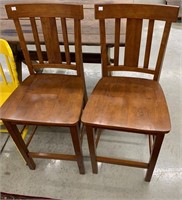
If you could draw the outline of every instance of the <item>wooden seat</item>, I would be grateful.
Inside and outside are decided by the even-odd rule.
[[[16,27],[24,57],[29,70],[30,74],[13,93],[1,109],[1,117],[8,130],[30,169],[35,169],[35,164],[32,157],[41,158],[71,160],[77,161],[78,166],[81,174],[85,174],[82,151],[80,143],[80,117],[83,107],[87,100],[83,68],[81,44],[81,21],[83,18],[83,5],[46,4],[14,4],[5,6],[9,19],[13,19]],[[62,154],[58,153],[28,151],[28,145],[31,141],[32,136],[26,145],[21,138],[17,126],[20,124],[40,126],[54,126],[69,127],[75,152],[75,155]],[[34,40],[38,60],[32,60],[29,53],[30,47],[27,47],[24,35],[27,26],[32,26],[32,32],[29,33]],[[70,56],[69,35],[74,39],[75,55],[75,62],[71,63]],[[66,61],[62,62],[62,51],[66,57]],[[21,18],[26,19],[26,25],[21,23]],[[67,30],[67,23],[71,24],[72,29]],[[58,29],[62,31],[62,34],[58,35]],[[40,43],[40,39],[44,38],[44,43]],[[59,43],[61,37],[64,42]],[[41,69],[42,73],[35,73]],[[42,28],[41,34],[37,31]],[[46,61],[45,58],[45,51],[46,53]],[[44,60],[43,56],[44,51]]]
[[[91,159],[93,173],[98,173],[98,169],[97,162],[101,162],[143,168],[147,169],[145,180],[150,182],[153,172],[165,134],[169,132],[171,127],[169,114],[167,105],[163,91],[159,83],[159,78],[170,29],[171,23],[176,21],[178,13],[178,7],[170,7],[163,5],[118,4],[99,4],[95,6],[95,17],[99,20],[100,28],[102,67],[102,77],[97,84],[88,100],[82,116],[82,122],[86,125],[86,129]],[[130,132],[136,135],[137,133],[149,135],[150,157],[149,163],[124,159],[112,158],[108,156],[97,155],[97,145],[98,139],[95,139],[95,130],[102,130],[105,129]],[[107,31],[107,20],[114,20],[109,23],[115,23],[115,35],[113,40],[115,44],[113,50],[113,66],[107,61],[107,39],[105,35]],[[163,31],[161,31],[161,42],[157,51],[155,44],[155,52],[159,52],[157,56],[156,63],[151,54],[152,44],[155,43],[155,28],[156,20],[164,21]],[[126,35],[124,53],[120,47],[120,32],[123,27],[119,25],[122,18],[127,18]],[[144,51],[142,48],[142,41],[145,45]],[[141,55],[145,61],[141,62]]]

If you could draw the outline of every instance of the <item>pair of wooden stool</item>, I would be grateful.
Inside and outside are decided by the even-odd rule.
[[[150,181],[165,134],[170,131],[170,120],[166,101],[161,87],[158,81],[159,79],[165,51],[170,30],[171,24],[176,21],[179,8],[165,5],[123,4],[99,4],[95,5],[95,18],[99,21],[101,53],[102,61],[102,77],[97,84],[87,102],[87,97],[83,66],[82,53],[81,30],[81,21],[83,18],[83,5],[53,4],[15,4],[13,5],[6,5],[6,9],[9,19],[13,19],[16,27],[24,57],[29,70],[30,74],[17,88],[4,104],[1,108],[1,118],[30,169],[35,169],[35,164],[32,158],[41,158],[71,160],[77,161],[78,166],[81,174],[85,173],[82,150],[80,142],[80,126],[82,122],[86,128],[93,172],[98,173],[97,162],[103,162],[145,168],[147,169],[145,180]],[[148,163],[110,158],[97,155],[94,130],[100,129],[109,129],[149,135],[149,143],[151,155]],[[23,125],[48,126],[56,126],[69,127],[75,152],[75,155],[45,153],[43,152],[30,152],[22,138],[18,128],[18,124]],[[155,46],[156,60],[156,64],[151,57],[152,44],[155,43],[155,24],[157,20],[165,22],[163,32],[160,28],[162,35],[158,52]],[[108,45],[106,36],[108,20],[113,24],[113,47],[114,51],[113,64],[108,58],[107,45]],[[24,35],[27,26],[30,26],[32,31],[29,35],[34,41],[37,55],[37,60],[32,62]],[[46,74],[48,73],[37,74],[36,71],[45,68],[59,68],[67,70],[72,70],[76,74]],[[72,62],[70,58],[69,39],[70,35],[74,38],[75,52],[75,62]],[[145,50],[141,51],[142,34],[143,24],[148,19],[146,35]],[[120,39],[120,32],[125,27],[125,44],[121,44]],[[136,73],[146,74],[147,78],[133,77]],[[43,57],[42,46],[44,44],[46,48],[46,62]],[[124,45],[124,58],[121,60],[120,47]],[[61,43],[64,47],[65,60],[63,59],[60,47]],[[116,71],[123,72],[126,76],[114,76]],[[143,51],[143,62],[141,65],[138,58]],[[126,27],[121,26],[121,20],[125,20]],[[133,71],[132,77],[127,75]],[[149,80],[148,76],[152,76]]]

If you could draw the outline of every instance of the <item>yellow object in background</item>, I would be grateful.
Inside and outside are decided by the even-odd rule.
[[[11,49],[7,41],[0,39],[0,61],[0,74],[1,78],[0,83],[0,108],[2,105],[16,88],[19,85],[18,76],[16,69],[16,65],[15,63],[13,54]],[[2,128],[1,127],[0,132],[7,132],[7,130]],[[0,125],[3,125],[1,119],[0,121]],[[1,59],[3,59],[3,61],[4,67],[2,64]],[[5,72],[6,70],[6,74]]]
[[[0,108],[3,104],[17,87],[19,84],[18,75],[16,70],[16,66],[13,54],[11,49],[7,41],[2,39],[0,39]],[[3,123],[0,119],[0,126],[1,124],[0,132],[3,133],[8,133],[7,129],[5,128],[4,127]],[[22,132],[22,138],[24,139],[28,131],[28,129],[29,128],[25,127]]]

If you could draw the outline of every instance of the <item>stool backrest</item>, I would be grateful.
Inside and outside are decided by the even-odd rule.
[[[102,65],[102,70],[103,76],[109,76],[111,71],[125,71],[145,73],[153,76],[153,80],[158,80],[159,78],[164,56],[169,34],[172,22],[175,22],[177,19],[179,8],[175,6],[157,5],[133,4],[96,4],[95,7],[95,18],[99,20],[100,28],[101,43]],[[108,46],[106,34],[109,30],[111,33],[111,27],[108,31],[107,27],[107,23],[113,24],[114,39],[113,37],[114,49],[113,63],[112,65],[108,59],[107,52],[107,46]],[[152,43],[155,42],[155,25],[157,21],[161,21],[165,24],[158,29],[158,32],[161,32],[161,41],[157,49],[152,49]],[[120,33],[125,33],[124,51],[123,56],[123,60],[120,52],[122,44],[121,43],[121,38],[124,35]],[[151,58],[151,51],[153,50],[156,57],[156,62],[154,62],[155,59]],[[126,26],[122,26],[121,21],[127,24]],[[126,27],[126,29],[122,31],[123,27]],[[145,46],[143,51],[142,46]],[[119,62],[122,60],[122,64]]]
[[[19,38],[25,61],[28,66],[30,74],[34,74],[37,70],[45,68],[57,68],[68,69],[76,71],[76,75],[80,76],[83,75],[81,40],[81,28],[80,22],[83,18],[83,5],[51,4],[16,4],[6,5],[6,9],[7,13],[9,19],[13,19]],[[70,55],[70,44],[74,45],[75,58],[72,61]],[[28,42],[34,44],[35,51],[32,53],[30,47],[28,50]],[[32,59],[31,54],[33,57]]]

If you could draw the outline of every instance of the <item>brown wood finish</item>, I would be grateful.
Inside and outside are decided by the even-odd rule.
[[[32,158],[28,156],[29,152],[28,149],[26,147],[25,143],[22,138],[21,135],[21,134],[18,129],[17,126],[12,123],[8,121],[4,121],[4,123],[8,131],[15,142],[15,143],[21,154],[25,160],[30,169],[35,169],[35,167],[36,167],[34,162]]]
[[[163,134],[159,135],[158,134],[155,138],[151,154],[149,162],[149,167],[148,165],[147,172],[145,177],[145,181],[150,181],[155,167],[158,157],[162,144],[163,140],[165,135]]]
[[[97,162],[101,162],[124,165],[135,167],[146,168],[147,170],[145,181],[150,181],[153,173],[162,143],[165,134],[169,132],[171,127],[168,109],[164,94],[158,81],[161,69],[170,28],[172,22],[177,20],[178,12],[179,7],[173,7],[158,5],[122,4],[100,4],[95,6],[95,16],[100,22],[101,51],[102,59],[102,68],[103,76],[98,82],[91,95],[83,112],[82,121],[86,126],[89,147],[93,173],[98,173],[98,169]],[[151,155],[148,163],[143,162],[105,157],[97,155],[95,135],[93,130],[98,128],[130,132],[136,134],[153,135],[153,143],[150,139],[150,149]],[[155,25],[155,20],[161,20],[165,22],[164,29],[155,67],[150,68],[151,50],[153,40]],[[114,19],[115,29],[114,61],[113,65],[107,62],[107,52],[106,21],[111,18]],[[124,64],[120,64],[119,60],[120,56],[119,47],[119,34],[121,28],[118,21],[123,18],[127,18],[125,51],[123,60]],[[149,21],[146,39],[146,47],[144,50],[144,64],[140,67],[139,60],[141,45],[143,22],[144,19]],[[120,76],[109,76],[112,71],[138,72],[154,76],[151,78],[140,76],[130,76],[126,72],[124,77]]]
[[[60,0],[52,0],[51,3],[57,4],[60,3],[69,4],[83,4],[84,10],[84,20],[82,20],[82,44],[88,46],[92,46],[99,45],[99,32],[97,22],[94,18],[94,3],[103,3],[104,0],[63,0],[60,2]],[[15,56],[18,75],[20,81],[22,80],[22,76],[21,63],[24,59],[21,49],[19,47],[19,42],[17,34],[12,20],[7,20],[7,15],[5,9],[5,4],[25,3],[25,0],[1,0],[0,7],[0,25],[1,29],[0,33],[0,37],[8,41],[13,49],[13,51]],[[101,63],[101,57],[99,52],[85,51],[83,54],[83,63]],[[21,21],[24,26],[24,33],[27,41],[30,45],[34,45],[34,42],[36,35],[33,35],[30,27],[28,21],[25,19]],[[68,35],[70,44],[74,44],[74,37],[73,30],[68,24],[67,26],[69,30]],[[44,38],[41,32],[41,24],[39,24],[37,28],[37,32],[39,33],[39,40],[40,44],[44,44]],[[37,51],[37,55],[33,50],[29,52],[31,58],[36,60],[40,60],[40,57],[36,57],[39,56],[38,47],[36,47]],[[26,0],[26,3],[32,4],[33,3],[49,3],[51,2],[47,0]],[[110,0],[110,3],[133,3],[133,0]],[[60,40],[60,45],[64,45],[62,38],[65,35],[61,32],[62,28],[58,28],[58,33]],[[108,39],[112,37],[113,31],[113,27],[111,22],[110,24],[109,33],[107,36]],[[75,59],[75,55],[73,51],[71,54],[66,53],[66,55],[70,55],[70,58],[73,62]],[[125,33],[121,31],[121,35],[120,36],[122,45],[124,42]],[[111,39],[110,44],[107,48],[108,50],[108,60],[110,59],[109,55],[110,45],[114,45]],[[62,60],[70,59],[66,57],[63,51]],[[58,21],[58,26],[63,27],[63,20],[61,25]],[[125,21],[121,21],[122,26],[125,26]],[[66,49],[63,50],[67,51]]]
[[[26,63],[28,66],[30,74],[15,91],[1,108],[1,117],[8,130],[30,169],[35,169],[35,164],[32,158],[38,158],[57,159],[77,161],[78,167],[81,174],[85,173],[83,158],[79,135],[80,135],[80,117],[83,107],[87,100],[87,96],[86,91],[83,70],[81,40],[81,21],[83,18],[83,5],[42,4],[23,4],[19,5],[13,4],[6,6],[8,17],[13,19],[19,36],[20,42]],[[72,139],[75,155],[71,155],[45,152],[30,152],[28,149],[28,145],[31,141],[31,137],[27,145],[26,145],[22,139],[17,127],[20,124],[42,126],[65,126],[70,128],[70,132]],[[21,17],[30,19],[30,24],[32,27],[33,36],[38,56],[38,61],[34,62],[31,58],[27,47],[26,38],[24,34],[21,22]],[[68,32],[66,24],[68,20],[73,22],[74,29],[75,51],[76,58],[74,63],[72,63],[69,57],[69,39],[67,36]],[[61,53],[59,47],[59,41],[56,18],[59,18],[59,23],[62,23],[62,32],[64,32],[64,44],[66,51],[66,62],[62,62]],[[43,69],[48,67],[50,68],[71,69],[75,71],[75,75],[57,74],[46,73],[38,74],[34,72],[39,68]],[[40,43],[39,33],[37,30],[37,19],[40,19],[43,31],[45,41],[47,57],[46,63],[43,59]]]

